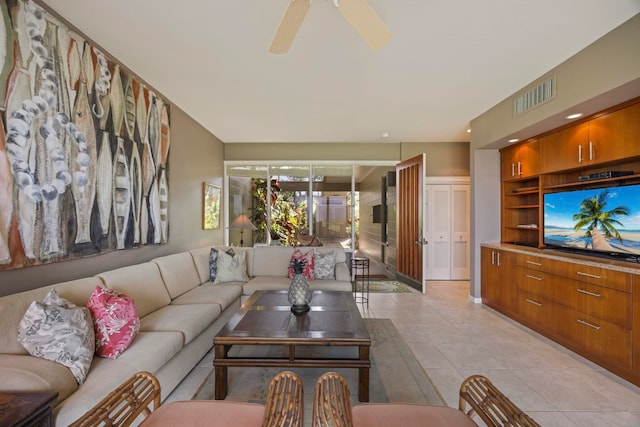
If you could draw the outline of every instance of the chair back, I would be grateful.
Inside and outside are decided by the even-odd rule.
[[[304,410],[303,387],[302,381],[298,375],[289,371],[282,371],[275,375],[270,382],[265,407],[265,414],[262,427],[302,427],[304,422]]]
[[[353,427],[353,422],[350,398],[350,392],[348,383],[343,376],[335,372],[328,372],[321,375],[316,383],[314,392],[313,403],[312,427]]]
[[[147,417],[160,406],[160,385],[156,377],[147,372],[137,372],[108,395],[78,420],[73,423],[71,427],[106,426],[126,427],[130,425],[142,414]],[[153,409],[148,408],[153,403]]]
[[[540,425],[520,409],[510,400],[486,377],[479,375],[472,375],[463,381],[460,388],[459,410],[465,413],[468,417],[478,416],[490,427],[501,427],[505,426],[514,427],[540,427]],[[466,408],[469,403],[470,409]]]

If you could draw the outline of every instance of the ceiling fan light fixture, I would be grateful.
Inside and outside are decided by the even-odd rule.
[[[332,0],[337,9],[373,51],[377,51],[386,45],[391,39],[391,33],[370,5],[367,0]],[[283,54],[288,52],[309,9],[312,0],[289,0],[289,3],[269,49],[269,53]]]

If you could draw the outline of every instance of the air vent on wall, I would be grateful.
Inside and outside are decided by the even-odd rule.
[[[524,113],[532,108],[548,101],[555,96],[555,82],[554,77],[549,77],[537,85],[516,97],[513,102],[514,117]]]

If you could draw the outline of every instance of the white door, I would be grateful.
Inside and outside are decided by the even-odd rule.
[[[470,250],[469,243],[470,212],[469,199],[470,189],[469,185],[451,185],[451,261],[450,280],[469,280],[470,276],[470,258],[469,254]]]
[[[426,210],[428,218],[426,229],[427,230],[426,237],[430,244],[427,248],[427,263],[429,268],[425,269],[427,274],[427,280],[450,280],[451,244],[451,237],[450,233],[451,221],[451,194],[449,185],[425,185],[427,205]]]

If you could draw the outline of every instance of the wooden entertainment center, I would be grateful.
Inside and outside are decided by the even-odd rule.
[[[543,194],[567,190],[640,183],[640,97],[559,129],[501,150],[501,243],[481,245],[481,268],[482,298],[484,303],[591,360],[635,384],[640,386],[640,264],[636,263],[545,248],[543,241]],[[630,175],[607,178],[584,177],[612,171],[633,171]]]

